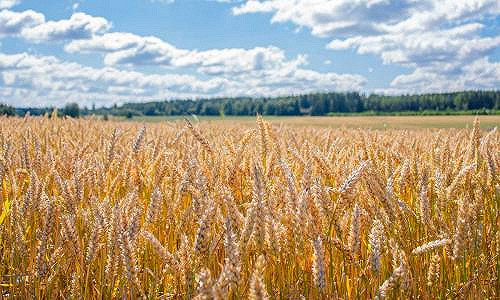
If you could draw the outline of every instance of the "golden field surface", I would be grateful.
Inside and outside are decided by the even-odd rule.
[[[304,127],[337,128],[341,127],[352,128],[391,129],[414,129],[437,128],[467,128],[471,126],[475,117],[471,115],[451,115],[449,116],[266,116],[265,120],[277,126],[284,125],[291,127]],[[242,126],[252,127],[255,126],[255,117],[247,116],[228,116],[224,117],[216,116],[196,116],[201,121],[211,123],[217,123],[220,125],[237,123]],[[144,122],[153,122],[176,121],[181,120],[185,117],[179,116],[141,116],[132,118],[133,121]],[[482,121],[480,125],[482,129],[490,129],[500,126],[500,115],[486,115],[480,117]],[[127,120],[122,117],[113,117],[117,120]]]
[[[481,129],[478,119],[466,129],[389,129],[383,130],[287,125],[258,117],[250,123],[180,121],[142,124],[138,122],[106,122],[93,119],[62,119],[43,117],[9,118],[0,117],[0,290],[3,297],[46,299],[101,299],[124,298],[173,299],[346,299],[396,298],[447,299],[459,298],[491,299],[500,297],[500,234],[498,165],[500,149],[500,135],[496,129]]]

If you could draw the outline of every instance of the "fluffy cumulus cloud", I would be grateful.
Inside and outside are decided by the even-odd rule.
[[[30,10],[20,12],[16,12],[8,10],[0,10],[0,36],[16,36],[21,37],[31,42],[46,42],[64,40],[71,40],[86,39],[90,38],[96,34],[103,33],[111,27],[111,23],[104,18],[91,16],[84,13],[75,13],[68,19],[56,21],[46,21],[43,14]]]
[[[183,55],[190,51],[178,49],[172,45],[158,38],[151,36],[144,37],[129,33],[115,32],[97,36],[91,39],[78,41],[73,41],[65,46],[66,51],[73,53],[80,53],[100,52],[105,53],[105,65],[162,65],[167,66],[172,65],[173,58]]]
[[[431,92],[438,92],[443,90],[443,85],[448,90],[454,91],[468,89],[485,89],[498,88],[500,81],[500,62],[490,62],[488,58],[480,58],[470,63],[466,64],[457,71],[451,72],[451,74],[446,72],[446,65],[444,71],[436,69],[433,67],[423,67],[415,69],[412,73],[408,74],[399,75],[392,81],[391,86],[387,91],[391,93],[400,93],[404,91],[416,93],[423,90]]]
[[[20,0],[0,0],[0,9],[10,8],[20,3]]]
[[[180,49],[158,38],[149,36],[145,37],[127,33],[115,32],[93,37],[93,39],[73,41],[65,46],[65,50],[71,53],[79,53],[100,52],[105,54],[104,61],[106,65],[159,65],[172,68],[195,68],[198,72],[209,75],[232,75],[256,71],[284,68],[289,65],[297,66],[306,63],[305,56],[300,56],[291,60],[287,59],[283,50],[276,47],[257,47],[250,49],[233,48],[223,49],[215,49],[203,51]]]
[[[167,70],[179,70],[190,69],[204,76],[221,79],[225,82],[224,89],[214,95],[274,95],[292,93],[301,93],[322,90],[360,90],[365,83],[365,79],[361,76],[350,74],[339,74],[332,72],[322,73],[306,69],[307,57],[301,54],[294,58],[287,58],[283,50],[274,46],[246,49],[238,48],[216,49],[201,51],[178,48],[158,38],[150,36],[140,36],[129,33],[113,32],[95,36],[91,39],[72,41],[65,46],[65,50],[71,53],[104,53],[104,61],[107,66],[117,67],[121,65],[132,66],[147,65],[162,66]]]
[[[105,18],[91,16],[87,14],[78,12],[80,13],[74,13],[70,18],[65,20],[45,22],[36,26],[24,28],[21,33],[24,38],[28,40],[37,42],[44,41],[71,40],[87,39],[96,34],[103,33],[110,29],[111,25]]]
[[[100,104],[107,105],[124,99],[133,100],[151,99],[151,97],[160,97],[165,98],[181,96],[186,97],[192,97],[220,92],[226,82],[219,79],[199,80],[193,76],[172,74],[144,74],[139,72],[119,70],[112,67],[94,68],[75,63],[62,61],[56,57],[48,56],[36,56],[25,53],[10,55],[0,53],[0,95],[13,105],[21,101],[28,105],[62,105],[61,101],[75,101],[87,105],[94,101]],[[43,103],[38,102],[43,99]]]
[[[335,88],[346,90],[359,89],[363,82],[363,78],[356,75],[341,75],[333,73],[318,73],[313,71],[294,68],[272,71],[268,70],[258,76],[244,78],[211,77],[207,79],[201,79],[192,75],[166,74],[149,74],[128,70],[122,70],[112,67],[96,68],[84,66],[76,63],[62,61],[56,57],[48,56],[36,56],[25,53],[19,54],[0,54],[0,98],[6,99],[8,103],[15,105],[23,104],[32,106],[55,105],[61,105],[65,102],[75,101],[83,105],[94,103],[98,105],[109,105],[113,103],[127,101],[139,101],[155,99],[209,97],[235,95],[274,95]]]
[[[500,77],[492,71],[488,72],[471,72],[480,66],[486,70],[494,70],[498,68],[498,63],[489,61],[488,55],[500,46],[500,36],[488,37],[482,36],[481,32],[490,21],[497,20],[500,13],[500,2],[496,0],[444,0],[440,1],[388,0],[361,0],[357,1],[343,0],[332,1],[328,0],[265,0],[261,1],[251,0],[233,8],[233,14],[238,15],[253,13],[268,13],[272,15],[271,22],[276,23],[290,22],[300,27],[309,28],[312,35],[331,39],[327,47],[334,50],[354,49],[360,54],[373,54],[379,56],[384,63],[400,65],[414,69],[412,73],[397,76],[391,83],[390,91],[437,91],[473,88],[497,88],[500,84]],[[491,75],[496,75],[492,80]]]
[[[43,14],[36,12],[32,10],[28,10],[21,12],[15,12],[8,10],[0,10],[0,37],[10,35],[19,35],[24,29],[39,25],[45,23],[45,18]]]

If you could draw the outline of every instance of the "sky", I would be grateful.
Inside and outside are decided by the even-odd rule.
[[[85,106],[110,106],[116,103],[150,101],[173,99],[249,96],[273,96],[332,91],[358,91],[364,93],[403,94],[500,88],[500,0],[266,0],[49,0],[0,0],[0,102],[16,106],[62,106],[70,101]]]

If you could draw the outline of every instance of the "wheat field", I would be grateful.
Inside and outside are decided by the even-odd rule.
[[[478,119],[467,129],[385,130],[275,126],[258,116],[253,127],[229,123],[221,124],[183,121],[148,124],[132,122],[107,122],[90,119],[60,119],[44,117],[0,118],[0,180],[1,184],[0,239],[0,290],[4,298],[77,299],[145,298],[150,299],[349,299],[393,298],[449,299],[458,298],[491,299],[500,297],[500,235],[498,166],[500,149],[500,135],[497,130],[481,131]]]

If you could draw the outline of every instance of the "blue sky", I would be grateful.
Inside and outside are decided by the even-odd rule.
[[[385,0],[252,0],[248,1],[226,0],[127,0],[79,1],[0,0],[0,102],[21,106],[61,105],[71,101],[86,105],[109,105],[131,101],[144,101],[179,98],[201,98],[223,96],[271,96],[319,91],[354,91],[397,94],[406,93],[438,92],[471,89],[498,89],[500,85],[500,5],[498,1],[484,0],[399,1]]]

